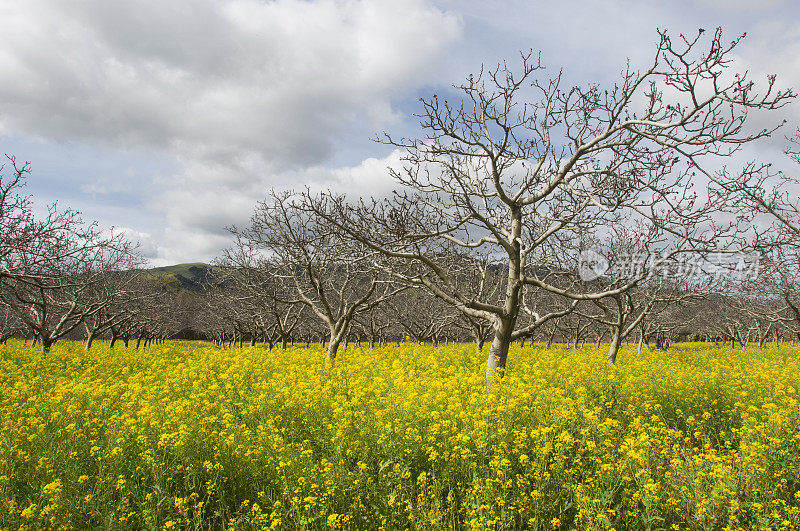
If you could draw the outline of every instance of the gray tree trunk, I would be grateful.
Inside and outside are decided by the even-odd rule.
[[[503,376],[505,370],[509,350],[512,340],[512,333],[514,324],[511,319],[501,320],[495,331],[495,335],[492,342],[488,355],[486,376],[487,382],[487,390],[491,390],[492,383],[494,380]]]
[[[341,338],[331,338],[328,343],[326,351],[326,364],[333,365],[341,342]]]
[[[612,335],[607,356],[607,361],[612,364],[616,362],[618,352],[621,342],[620,332],[619,328],[615,328],[612,333]]]
[[[85,342],[85,350],[88,351],[91,349],[93,343],[94,337],[94,331],[92,331],[88,333],[87,338]]]

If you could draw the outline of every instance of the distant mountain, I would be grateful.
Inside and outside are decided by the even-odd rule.
[[[198,292],[203,290],[203,284],[210,272],[214,269],[211,265],[204,263],[184,263],[175,265],[153,268],[146,271],[158,278],[168,287],[177,291],[185,290],[186,291]]]

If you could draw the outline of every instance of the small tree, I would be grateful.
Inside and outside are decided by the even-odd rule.
[[[50,205],[43,216],[34,216],[30,198],[19,194],[24,180],[30,172],[30,164],[18,164],[13,157],[8,157],[13,169],[9,178],[0,179],[0,304],[14,312],[40,343],[43,352],[47,353],[53,343],[73,330],[84,321],[110,306],[116,291],[110,288],[109,280],[116,272],[132,269],[138,262],[134,245],[127,241],[121,233],[99,230],[95,224],[85,224],[76,210],[59,210],[56,205]]]
[[[389,282],[380,279],[377,272],[369,266],[369,262],[362,246],[346,239],[335,228],[314,215],[303,203],[303,195],[273,192],[269,198],[259,203],[251,219],[250,227],[246,229],[230,228],[237,241],[237,251],[228,253],[229,257],[239,257],[250,262],[254,253],[260,256],[292,290],[292,296],[283,302],[289,304],[303,304],[327,326],[329,332],[326,359],[329,363],[333,362],[355,316],[370,309],[398,291]]]
[[[118,264],[114,267],[125,269],[108,269],[90,286],[88,298],[98,303],[107,302],[99,307],[96,311],[88,315],[82,320],[86,335],[85,344],[85,350],[91,350],[94,340],[106,332],[130,319],[130,309],[132,305],[137,303],[139,298],[148,295],[138,289],[141,285],[140,276],[141,272],[126,268],[136,266],[135,260],[131,260],[129,264]]]
[[[0,307],[0,345],[4,344],[11,338],[23,333],[25,328],[24,324],[10,308],[6,307]]]

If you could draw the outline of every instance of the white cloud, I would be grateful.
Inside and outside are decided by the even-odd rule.
[[[301,172],[294,173],[291,180],[309,183],[313,192],[330,190],[351,196],[368,195],[379,197],[385,196],[398,188],[398,183],[390,176],[389,167],[398,170],[403,166],[401,159],[403,151],[395,150],[385,157],[379,158],[370,157],[365,159],[355,166],[349,166],[334,168],[317,167],[307,169]]]
[[[274,1],[150,0],[135,2],[33,0],[0,10],[6,24],[0,50],[0,123],[3,130],[74,140],[78,138],[166,150],[184,159],[225,163],[245,172],[254,160],[259,168],[279,169],[323,162],[330,155],[332,138],[355,119],[384,123],[393,118],[391,99],[435,74],[446,57],[446,50],[460,35],[459,19],[418,0],[376,3],[365,0]]]
[[[83,192],[91,195],[93,199],[96,199],[99,194],[100,196],[115,193],[127,193],[133,191],[133,190],[130,180],[122,181],[109,177],[102,177],[81,185],[81,189]]]
[[[160,253],[158,245],[151,234],[146,232],[141,232],[128,227],[116,227],[113,232],[117,234],[123,234],[126,239],[138,246],[137,249],[138,253],[145,259],[150,260],[157,258]]]
[[[749,0],[700,0],[700,3],[721,10],[743,12],[762,11],[766,9],[771,9],[780,6],[789,4],[792,0],[761,0],[757,1]]]
[[[238,176],[221,168],[196,165],[191,166],[199,177],[194,188],[185,180],[180,180],[183,186],[169,186],[163,188],[151,207],[160,212],[164,212],[166,218],[156,263],[167,263],[186,260],[190,257],[208,258],[218,254],[220,249],[231,243],[227,227],[234,225],[247,226],[257,201],[265,198],[270,188],[303,190],[307,185],[316,191],[329,189],[350,195],[386,195],[397,186],[388,173],[387,167],[400,168],[400,151],[394,151],[384,158],[367,158],[357,165],[332,168],[320,165],[296,170],[289,170],[272,176],[271,181],[257,180],[232,186]],[[219,180],[210,179],[214,175],[220,175]]]

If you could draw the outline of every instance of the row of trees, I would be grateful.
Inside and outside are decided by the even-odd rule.
[[[331,192],[275,193],[259,204],[248,229],[232,228],[237,243],[222,263],[235,271],[259,271],[291,287],[282,304],[302,304],[330,327],[328,357],[332,360],[344,332],[356,318],[402,290],[426,291],[463,322],[490,329],[491,343],[487,361],[487,377],[505,369],[509,345],[570,321],[593,323],[609,330],[609,360],[614,362],[620,343],[639,329],[642,338],[657,314],[678,314],[691,298],[712,301],[733,296],[749,309],[763,308],[758,321],[769,319],[771,332],[793,317],[796,273],[797,205],[790,189],[797,181],[770,173],[768,165],[751,164],[737,171],[724,165],[742,146],[773,134],[782,123],[755,130],[748,116],[780,109],[796,96],[791,90],[777,90],[774,75],[758,85],[744,72],[731,72],[731,56],[740,39],[725,43],[719,28],[707,39],[702,30],[694,36],[674,38],[661,31],[652,62],[639,71],[628,66],[614,86],[562,87],[561,74],[547,78],[537,57],[525,53],[517,70],[505,63],[467,79],[454,102],[435,96],[421,100],[420,124],[425,136],[409,139],[384,135],[377,140],[404,151],[405,167],[390,170],[399,188],[390,198],[351,198]],[[721,281],[725,275],[710,275],[715,255],[755,251],[768,267],[767,283]],[[588,278],[580,273],[588,254],[610,262]],[[664,275],[682,264],[694,264],[693,274]],[[633,267],[612,267],[635,257],[643,258]],[[741,340],[744,324],[729,324]],[[783,292],[782,304],[776,306],[775,289]],[[705,331],[717,339],[730,335]],[[254,298],[260,286],[250,283]]]
[[[174,313],[174,298],[167,293],[156,279],[140,270],[142,260],[137,254],[135,245],[119,232],[101,229],[94,223],[85,223],[77,210],[61,209],[54,203],[37,213],[30,196],[24,193],[25,182],[30,173],[30,163],[20,163],[10,155],[0,171],[0,343],[13,336],[30,337],[46,354],[55,342],[62,338],[84,334],[87,350],[98,336],[109,337],[113,346],[118,338],[126,343],[134,337],[138,343],[163,339],[175,333],[174,326],[167,317]]]
[[[749,115],[759,113],[759,124],[796,96],[791,90],[778,90],[774,75],[758,85],[745,74],[733,72],[730,58],[740,39],[724,43],[720,29],[708,37],[702,30],[691,38],[660,33],[652,62],[640,70],[627,66],[613,86],[562,87],[562,74],[547,77],[538,56],[523,54],[516,69],[505,62],[468,78],[453,101],[435,96],[421,100],[420,124],[425,134],[412,140],[384,135],[377,140],[404,151],[404,167],[390,170],[399,187],[389,198],[353,198],[331,192],[273,192],[258,205],[248,226],[230,228],[235,243],[220,258],[204,294],[181,303],[140,272],[134,247],[118,234],[82,223],[75,211],[53,208],[35,217],[28,198],[18,192],[28,168],[8,159],[13,170],[2,183],[0,300],[8,323],[15,319],[47,349],[56,340],[84,326],[88,347],[95,336],[157,338],[188,328],[219,342],[286,344],[294,340],[325,341],[330,363],[344,340],[379,342],[408,338],[433,341],[474,340],[479,348],[488,340],[487,378],[503,372],[512,341],[608,341],[608,360],[614,362],[621,342],[633,339],[665,346],[672,338],[689,336],[742,343],[795,336],[800,312],[797,283],[799,214],[796,179],[754,162],[738,169],[724,166],[742,146],[772,134],[783,124],[754,129]],[[741,263],[724,258],[743,253],[759,257],[760,274],[742,274]],[[797,160],[794,144],[786,152]]]
[[[796,341],[800,332],[800,323],[787,305],[774,305],[779,299],[755,300],[744,295],[707,294],[703,296],[695,293],[676,298],[669,295],[654,297],[649,292],[633,290],[623,298],[598,303],[582,301],[569,313],[550,320],[518,340],[522,344],[535,341],[547,348],[554,343],[563,343],[578,347],[589,344],[609,349],[615,335],[622,342],[638,344],[639,349],[647,347],[667,348],[674,341],[696,340],[739,346],[754,344],[762,348],[767,341]],[[328,324],[303,303],[288,302],[293,295],[290,290],[275,298],[246,294],[247,287],[236,282],[241,270],[217,270],[218,286],[199,296],[191,326],[221,346],[245,346],[264,342],[271,348],[284,348],[293,343],[321,343],[329,347],[331,334]],[[374,306],[368,311],[356,313],[344,337],[345,342],[374,346],[406,341],[436,344],[473,342],[479,354],[494,331],[488,323],[468,320],[465,315],[425,290],[409,288]]]

